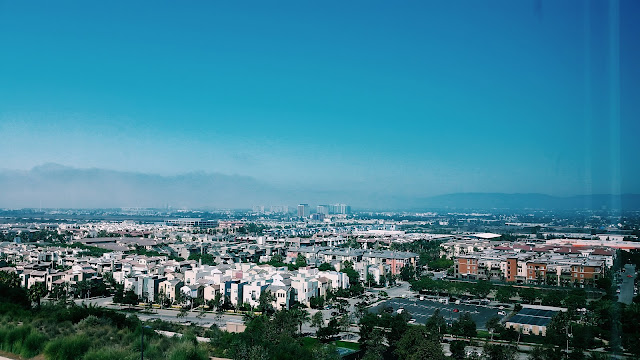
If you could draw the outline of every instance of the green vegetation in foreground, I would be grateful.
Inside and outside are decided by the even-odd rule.
[[[47,303],[34,307],[25,289],[19,287],[19,278],[15,273],[0,272],[0,350],[27,358],[42,356],[48,360],[132,360],[140,358],[142,323],[135,315],[127,315],[111,310],[98,307]],[[157,320],[146,322],[152,329],[144,329],[144,358],[151,360],[207,360],[211,355],[243,360],[264,359],[292,359],[337,360],[338,356],[334,345],[317,341],[309,341],[300,335],[300,324],[308,318],[304,310],[276,311],[265,309],[264,315],[249,315],[246,319],[247,329],[244,333],[236,334],[224,332],[215,327],[207,330],[194,326],[186,327]],[[158,334],[153,330],[165,330],[182,333],[182,337],[168,337]],[[203,343],[197,341],[196,336],[208,337],[212,341]]]
[[[354,350],[360,350],[360,344],[351,342],[343,341],[336,341],[334,344],[338,347],[346,348]]]

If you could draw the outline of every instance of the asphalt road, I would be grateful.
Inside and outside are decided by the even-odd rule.
[[[435,301],[425,300],[419,300],[415,298],[409,298],[405,299],[399,298],[395,298],[384,302],[370,309],[371,312],[376,312],[383,307],[390,306],[396,311],[401,307],[410,313],[417,323],[424,324],[437,308],[439,309],[442,316],[450,323],[454,321],[461,315],[466,312],[470,313],[472,318],[476,322],[478,329],[485,329],[486,322],[491,318],[498,315],[498,309],[481,306],[466,304],[450,304],[446,305]]]
[[[624,270],[622,273],[622,282],[620,286],[620,292],[618,295],[618,301],[627,304],[631,304],[634,296],[633,294],[634,290],[634,283],[636,276],[635,265],[626,264]],[[628,277],[629,274],[632,277]]]

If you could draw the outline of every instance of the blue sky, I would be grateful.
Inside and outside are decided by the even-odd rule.
[[[0,1],[0,154],[0,169],[27,169],[50,162],[81,168],[99,168],[169,175],[195,171],[245,175],[275,184],[297,188],[360,190],[402,195],[432,195],[457,192],[538,192],[559,195],[598,193],[640,192],[640,84],[640,22],[640,2],[629,0],[617,2],[561,1],[328,1],[128,2]]]

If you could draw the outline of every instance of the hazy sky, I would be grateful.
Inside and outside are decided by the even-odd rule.
[[[168,175],[199,171],[252,176],[272,184],[319,189],[355,189],[403,195],[430,195],[455,192],[539,192],[560,195],[599,193],[640,192],[640,1],[610,1],[261,1],[121,2],[0,1],[0,169],[27,169],[50,162],[81,168],[98,168]]]

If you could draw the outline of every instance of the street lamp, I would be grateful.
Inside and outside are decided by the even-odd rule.
[[[140,322],[141,320],[141,360],[144,360],[144,330],[145,328],[150,329],[152,327],[143,325],[142,320],[141,318]]]

